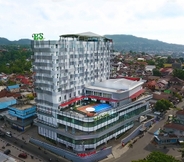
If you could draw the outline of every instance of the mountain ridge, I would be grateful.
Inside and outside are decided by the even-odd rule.
[[[6,38],[2,37],[0,37],[0,45],[28,45],[32,42],[31,41],[30,39],[25,39],[27,38],[23,39],[22,39],[11,41]]]
[[[121,51],[126,52],[131,50],[132,51],[139,52],[143,52],[160,53],[173,52],[179,53],[184,52],[184,45],[177,44],[164,42],[162,41],[145,38],[133,36],[133,35],[116,34],[114,35],[105,35],[105,37],[112,39],[113,39],[114,45],[114,49],[118,51]]]
[[[114,34],[108,35],[103,35],[108,38],[113,39],[113,42],[114,50],[124,52],[132,51],[139,52],[157,53],[168,53],[166,52],[173,53],[183,53],[184,51],[184,45],[171,43],[164,42],[159,40],[155,40],[131,35],[119,34]],[[11,41],[6,38],[0,37],[0,45],[30,45],[31,43],[31,39],[22,39]]]

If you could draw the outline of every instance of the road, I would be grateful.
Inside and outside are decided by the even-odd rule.
[[[153,151],[160,151],[166,154],[169,154],[178,158],[179,159],[181,159],[181,153],[178,152],[180,146],[169,146],[165,149],[164,150],[162,145],[159,149],[159,147],[154,145],[150,142],[153,137],[154,132],[164,125],[165,121],[167,120],[167,116],[166,117],[166,118],[162,120],[157,123],[155,123],[153,127],[147,132],[145,133],[144,137],[141,138],[137,140],[137,141],[134,145],[133,143],[133,148],[128,149],[128,151],[124,153],[121,157],[117,159],[113,159],[113,162],[130,162],[133,160],[143,159],[144,158]],[[169,112],[168,111],[167,115],[169,114],[171,113]],[[112,162],[112,160],[108,161],[110,162],[110,161]]]
[[[5,137],[0,137],[4,140],[15,146],[20,148],[24,150],[26,150],[24,151],[32,154],[36,156],[33,157],[36,158],[38,157],[40,160],[41,161],[45,161],[43,162],[49,161],[49,160],[51,157],[52,161],[56,161],[54,162],[58,161],[56,160],[57,158],[59,162],[67,162],[69,161],[61,157],[44,150],[41,147],[41,151],[39,148],[38,150],[38,146],[36,146],[30,143],[26,143],[23,141],[14,137],[10,137],[4,136]],[[34,162],[34,158],[33,160],[33,162]]]

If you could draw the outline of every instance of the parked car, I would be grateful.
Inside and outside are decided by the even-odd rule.
[[[8,153],[9,155],[11,151],[8,149],[4,151],[4,154],[8,155]]]
[[[12,137],[12,136],[11,132],[6,132],[6,136],[11,137]]]
[[[18,157],[26,159],[27,158],[27,154],[25,153],[20,153],[18,156]]]

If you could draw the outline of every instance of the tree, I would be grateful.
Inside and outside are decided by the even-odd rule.
[[[173,74],[174,77],[177,77],[181,79],[184,79],[184,71],[181,69],[174,69]]]
[[[169,100],[162,99],[160,100],[158,100],[155,105],[155,110],[158,111],[163,112],[167,110],[170,110],[168,109],[172,106],[171,102],[167,101]]]
[[[161,74],[159,70],[157,69],[153,69],[153,76],[161,76]]]
[[[150,65],[155,65],[155,61],[153,60],[147,60],[147,64]]]
[[[172,63],[172,59],[171,56],[168,56],[167,59],[167,63],[170,64]]]
[[[182,162],[180,160],[174,159],[176,158],[170,155],[167,155],[163,153],[159,152],[153,152],[149,154],[146,158],[134,161],[131,162]]]

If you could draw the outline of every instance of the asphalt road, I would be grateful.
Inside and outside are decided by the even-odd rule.
[[[113,162],[130,162],[133,160],[143,159],[144,158],[153,151],[160,151],[166,154],[169,154],[178,158],[179,159],[181,159],[181,153],[178,152],[180,146],[169,146],[165,149],[164,150],[163,146],[159,147],[152,144],[151,143],[150,141],[152,140],[154,136],[154,132],[164,125],[165,121],[167,120],[167,116],[162,120],[157,123],[155,123],[153,127],[145,133],[144,137],[141,138],[137,140],[137,142],[133,144],[133,148],[131,148],[126,152],[119,158],[117,159],[113,159]],[[167,115],[171,113],[169,112],[168,112]]]
[[[34,158],[36,158],[37,157],[43,161],[45,162],[49,161],[50,157],[52,160],[52,162],[57,162],[58,159],[58,162],[67,162],[69,161],[61,157],[51,153],[47,151],[44,151],[43,148],[39,149],[38,146],[36,146],[30,143],[26,143],[23,141],[14,137],[10,137],[4,136],[5,137],[0,137],[4,140],[24,150],[26,150],[24,151],[32,154],[36,156]],[[33,162],[34,162],[34,160],[33,158]]]

